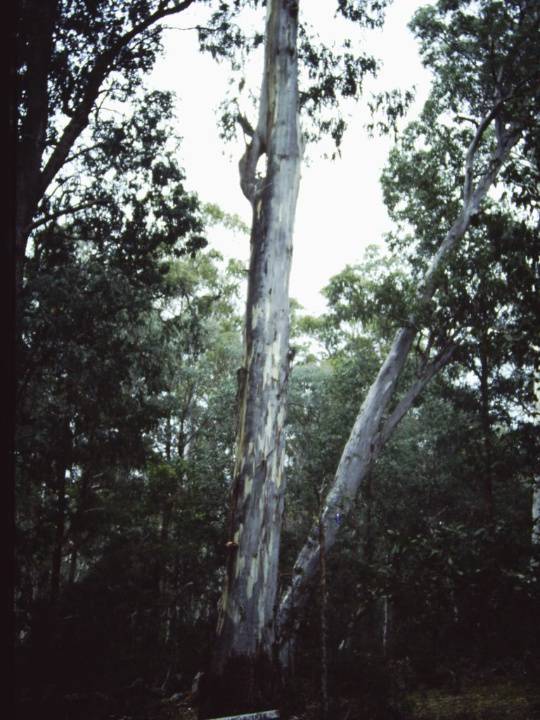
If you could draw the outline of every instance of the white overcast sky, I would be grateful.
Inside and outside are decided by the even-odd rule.
[[[296,219],[290,295],[297,299],[309,313],[319,314],[326,307],[320,291],[332,276],[349,264],[360,261],[364,248],[371,243],[382,243],[384,234],[391,226],[384,207],[379,181],[391,144],[389,138],[369,138],[364,128],[368,118],[365,106],[360,103],[351,109],[349,128],[342,144],[341,157],[333,161],[322,159],[316,148],[309,149],[310,161],[303,165]],[[217,203],[224,211],[237,214],[250,225],[250,206],[240,191],[237,164],[243,150],[243,143],[225,145],[220,138],[217,124],[218,106],[225,95],[230,72],[226,64],[218,64],[208,55],[199,53],[195,30],[166,30],[164,38],[165,54],[155,68],[151,82],[156,87],[177,93],[178,132],[182,137],[181,162],[186,171],[188,188],[197,192],[203,202]],[[416,42],[407,25],[417,7],[427,4],[428,0],[395,0],[387,11],[386,23],[381,30],[364,30],[361,35],[362,49],[373,53],[383,64],[377,80],[366,84],[364,98],[373,90],[417,87],[417,99],[409,117],[416,113],[425,99],[429,88],[429,76],[420,63]],[[331,41],[344,25],[333,17],[336,0],[304,0],[312,25],[323,33],[324,41]],[[235,257],[247,262],[249,251],[249,238],[215,229],[208,236],[211,245],[228,257]],[[194,6],[170,23],[178,28],[187,28],[204,23],[204,11]],[[258,67],[251,82],[257,87],[260,82]]]

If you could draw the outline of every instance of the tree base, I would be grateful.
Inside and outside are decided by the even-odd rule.
[[[221,674],[213,672],[205,673],[201,680],[200,689],[199,720],[206,720],[225,716],[264,711],[278,707],[281,694],[281,686],[279,675],[273,663],[266,656],[261,654],[255,658],[248,656],[234,656],[227,661]]]

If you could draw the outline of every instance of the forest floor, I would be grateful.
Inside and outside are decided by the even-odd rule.
[[[459,693],[441,689],[433,689],[411,693],[407,698],[411,711],[404,716],[409,720],[540,720],[540,684],[536,685],[505,679],[488,682],[475,682],[462,689]],[[333,716],[331,720],[369,720],[360,701],[351,699],[342,701],[342,709],[338,716]],[[152,720],[196,720],[197,716],[195,710],[187,705],[180,704],[164,710]],[[318,704],[310,704],[304,713],[295,716],[295,720],[320,720],[320,710]]]
[[[404,699],[403,710],[397,710],[372,712],[360,698],[341,698],[330,714],[329,720],[374,720],[378,718],[397,720],[540,720],[540,685],[508,678],[498,678],[490,681],[478,680],[466,684],[459,692],[441,689],[418,690],[408,694]],[[37,717],[53,717],[57,720],[197,720],[197,711],[190,697],[179,693],[167,698],[155,698],[143,693],[136,699],[131,692],[122,702],[100,693],[90,695],[69,696],[53,707],[45,705],[21,707],[16,716],[21,720],[33,720]],[[293,720],[320,720],[321,714],[318,702],[308,702],[305,710],[296,714]]]
[[[540,683],[536,686],[511,680],[496,680],[491,682],[475,683],[465,688],[459,693],[437,690],[413,693],[409,696],[413,709],[412,720],[540,720]]]

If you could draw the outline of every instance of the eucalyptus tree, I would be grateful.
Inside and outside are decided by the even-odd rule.
[[[455,185],[461,184],[461,192],[454,196],[453,221],[448,219],[445,196],[440,205],[434,192],[428,192],[442,235],[433,237],[431,261],[425,263],[408,317],[396,333],[389,352],[363,403],[343,452],[321,517],[325,525],[326,550],[330,549],[336,540],[338,529],[334,519],[338,513],[346,513],[386,440],[435,372],[448,360],[452,347],[440,348],[433,358],[427,358],[417,379],[392,409],[391,402],[417,333],[422,314],[426,312],[441,280],[444,266],[462,240],[504,167],[509,165],[514,150],[530,148],[537,130],[539,69],[538,27],[540,11],[536,2],[499,3],[487,1],[478,3],[440,2],[422,9],[416,15],[412,25],[420,39],[424,63],[435,71],[435,81],[429,105],[432,121],[443,130],[449,123],[465,121],[459,158],[452,157],[443,165],[434,163],[430,169],[435,182],[439,173],[455,172]],[[317,573],[320,548],[318,523],[315,523],[296,561],[293,579],[281,601],[277,618],[283,662],[287,662],[288,640],[293,639],[300,609],[305,605],[309,587]],[[426,222],[434,223],[432,212],[426,210]],[[436,188],[431,179],[425,176],[424,183]],[[419,193],[416,198],[422,208],[422,199]]]
[[[483,499],[485,521],[492,522],[494,515],[492,467],[497,461],[491,456],[497,427],[516,425],[530,417],[533,404],[532,375],[537,356],[533,340],[537,331],[537,315],[538,251],[536,245],[535,204],[532,197],[518,205],[510,201],[508,187],[497,200],[488,197],[468,233],[443,270],[438,291],[430,306],[429,326],[437,329],[436,345],[451,332],[459,338],[459,346],[454,353],[455,373],[461,372],[463,399],[468,409],[475,403],[483,437],[477,456],[479,491]],[[390,214],[398,229],[390,238],[390,244],[408,263],[412,278],[419,278],[434,242],[430,216],[440,222],[458,202],[455,174],[448,171],[448,164],[459,155],[461,128],[439,128],[433,124],[432,110],[428,108],[421,119],[409,127],[392,153],[389,164],[383,176],[383,185]],[[515,153],[514,161],[507,165],[505,174],[514,174],[511,194],[516,195],[528,181],[525,175],[520,181],[511,165],[530,166],[530,161],[524,153]],[[465,389],[476,383],[477,404]],[[446,168],[446,172],[434,172],[437,163]],[[411,244],[410,238],[414,234],[416,242]]]
[[[533,178],[538,177],[538,128],[533,121],[524,131],[522,140],[501,171],[496,192],[488,196],[471,224],[467,235],[453,253],[441,273],[438,292],[431,302],[429,324],[441,331],[459,333],[459,346],[454,354],[456,374],[459,366],[467,368],[462,382],[468,410],[474,401],[465,388],[473,382],[478,400],[476,406],[483,437],[477,461],[485,519],[488,523],[494,520],[493,483],[493,466],[498,463],[492,454],[497,428],[529,424],[533,406],[533,372],[539,356],[534,344],[538,321],[538,249],[536,240],[538,231],[540,194]],[[391,247],[405,258],[416,281],[420,279],[436,242],[433,226],[438,226],[460,206],[460,152],[464,135],[474,119],[459,114],[454,123],[436,123],[438,108],[435,98],[427,104],[419,120],[408,127],[391,153],[382,181],[387,207],[397,229],[390,237]]]
[[[334,105],[338,94],[355,95],[363,72],[374,67],[373,60],[356,61],[350,51],[337,58],[328,52],[317,55],[304,28],[299,34],[299,3],[295,0],[271,0],[267,4],[264,40],[264,65],[256,126],[252,126],[240,111],[235,117],[248,139],[246,150],[240,162],[240,185],[252,208],[251,250],[245,323],[245,361],[239,373],[240,410],[235,473],[233,482],[229,550],[226,582],[222,597],[212,666],[204,681],[202,715],[256,708],[270,701],[275,694],[276,673],[273,665],[274,625],[284,490],[285,415],[289,369],[289,303],[288,286],[292,252],[292,237],[304,142],[298,121],[301,103],[312,117],[325,104]],[[338,11],[359,21],[379,15],[385,3],[360,3],[355,11],[350,3],[338,3]],[[309,80],[303,94],[298,87],[299,59],[305,59]],[[227,30],[229,6],[223,3],[221,22]],[[347,72],[343,78],[334,74],[341,61]],[[339,123],[333,127],[337,140],[344,127]],[[219,52],[211,43],[209,50]],[[260,162],[265,155],[265,168]]]
[[[517,658],[521,649],[534,647],[525,618],[533,618],[536,598],[533,577],[528,571],[529,545],[529,492],[524,480],[530,476],[536,455],[530,427],[507,406],[528,408],[527,367],[521,382],[507,371],[522,355],[509,354],[508,342],[526,348],[527,336],[523,329],[509,332],[513,322],[528,324],[527,305],[532,299],[531,273],[516,278],[515,268],[527,259],[535,244],[520,227],[523,252],[513,253],[510,235],[505,236],[502,263],[498,241],[477,243],[477,232],[462,256],[458,255],[461,270],[444,291],[444,302],[431,313],[430,324],[439,330],[461,324],[460,343],[447,370],[416,400],[414,412],[407,414],[364,483],[348,517],[338,512],[333,520],[339,531],[333,553],[328,556],[329,620],[328,645],[334,692],[376,672],[377,658],[405,665],[422,679],[442,670],[459,673],[464,662],[489,663],[502,653]],[[295,555],[313,517],[317,517],[316,490],[331,476],[359,402],[372,379],[410,296],[412,284],[399,263],[397,275],[390,261],[369,249],[367,262],[333,276],[325,291],[330,306],[325,316],[302,323],[304,331],[317,339],[320,350],[309,361],[298,360],[293,369],[288,414],[288,486],[283,537],[282,577],[289,577]],[[483,431],[478,417],[479,391],[474,387],[468,367],[474,365],[477,348],[474,334],[483,323],[468,315],[468,306],[488,305],[495,316],[501,312],[501,323],[491,326],[490,378],[491,446],[496,511],[494,529],[484,527],[484,509],[479,480],[484,478]],[[294,669],[302,678],[315,672],[318,659],[318,581],[314,578],[302,618]],[[497,629],[503,607],[519,616],[511,644]],[[411,354],[401,380],[402,388],[412,381],[422,357]],[[467,286],[465,268],[484,279],[483,294]],[[431,336],[433,344],[444,341],[443,333]],[[480,261],[484,252],[490,256],[490,263]],[[404,169],[413,163],[402,157]]]
[[[241,687],[249,706],[261,691],[255,685],[255,663],[270,664],[273,641],[271,623],[275,601],[283,496],[284,420],[288,366],[288,285],[292,247],[292,235],[302,152],[298,121],[297,61],[296,44],[298,7],[296,3],[279,0],[268,4],[264,71],[258,122],[241,165],[241,188],[252,205],[253,213],[245,340],[245,362],[241,372],[241,401],[226,588],[223,593],[212,672],[212,683],[220,683],[211,690],[213,704],[226,691]],[[267,155],[267,171],[265,178],[257,179],[256,167],[263,150]]]

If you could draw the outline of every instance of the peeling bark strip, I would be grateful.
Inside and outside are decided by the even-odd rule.
[[[411,388],[384,423],[383,419],[391,400],[416,334],[415,319],[411,317],[407,326],[398,329],[389,352],[363,403],[343,452],[321,516],[324,527],[325,552],[333,546],[339,529],[335,520],[336,514],[348,512],[364,479],[368,476],[371,468],[383,446],[429,380],[450,359],[452,347],[424,369],[424,375]],[[435,291],[440,270],[449,255],[466,233],[472,217],[476,214],[505,161],[521,136],[520,129],[510,124],[506,129],[496,122],[497,144],[487,167],[474,187],[472,181],[475,158],[484,133],[496,118],[501,106],[499,102],[481,122],[468,150],[465,160],[465,178],[462,209],[441,243],[418,290],[417,299],[420,303],[429,301]],[[306,542],[298,555],[293,572],[293,579],[281,601],[276,621],[281,663],[286,666],[291,657],[299,621],[299,613],[306,604],[309,589],[317,574],[320,553],[319,524],[318,520],[313,526]]]
[[[289,278],[292,255],[292,235],[298,190],[302,149],[298,122],[297,54],[296,50],[298,3],[290,0],[274,0],[268,3],[265,44],[265,59],[258,123],[245,154],[240,163],[241,186],[253,209],[251,252],[245,325],[245,357],[231,517],[230,551],[225,588],[222,595],[216,642],[208,689],[213,699],[202,713],[256,710],[265,705],[264,696],[270,693],[279,551],[285,483],[283,477],[284,453],[284,429],[288,371],[289,327]],[[257,162],[264,152],[267,156],[266,177],[256,175]]]

